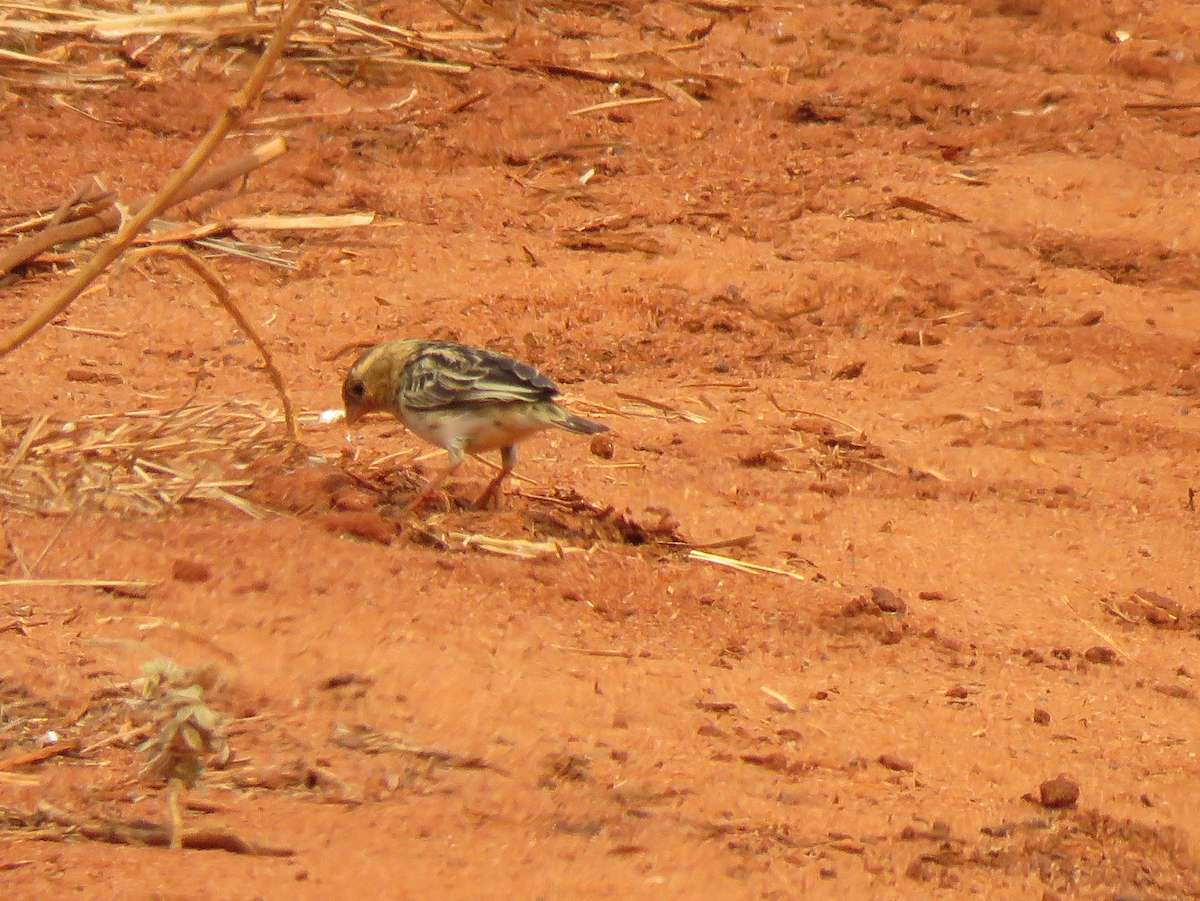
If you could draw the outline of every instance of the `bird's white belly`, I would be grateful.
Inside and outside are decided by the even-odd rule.
[[[508,408],[494,408],[489,411],[453,411],[447,410],[425,411],[405,411],[401,418],[404,425],[424,440],[444,448],[459,447],[467,453],[480,453],[503,448],[517,443],[550,426],[533,409],[524,405]]]

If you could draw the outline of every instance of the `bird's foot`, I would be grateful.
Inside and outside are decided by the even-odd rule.
[[[504,479],[507,474],[505,473],[493,480],[487,487],[476,503],[475,510],[486,510],[493,507],[498,509],[501,505],[503,495],[502,491]]]

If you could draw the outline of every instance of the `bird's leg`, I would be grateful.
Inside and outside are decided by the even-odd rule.
[[[508,475],[514,470],[517,460],[517,453],[516,444],[504,447],[501,451],[502,467],[500,472],[489,484],[476,504],[477,509],[486,509],[494,503],[498,508],[503,484]]]
[[[456,473],[461,466],[465,458],[463,448],[453,445],[448,448],[448,465],[446,470],[428,482],[415,499],[404,508],[405,513],[416,509],[437,492],[447,479]]]

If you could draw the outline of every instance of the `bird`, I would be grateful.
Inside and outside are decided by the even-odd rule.
[[[586,436],[610,431],[609,427],[571,413],[555,400],[562,394],[554,383],[531,366],[489,350],[449,341],[402,339],[383,343],[366,350],[351,367],[341,389],[347,425],[353,425],[369,412],[387,412],[422,439],[448,451],[448,468],[428,483],[408,508],[419,506],[462,466],[465,457],[499,449],[502,468],[475,504],[479,510],[499,502],[504,481],[516,468],[518,443],[550,427]]]

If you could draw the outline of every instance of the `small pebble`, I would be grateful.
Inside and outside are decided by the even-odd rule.
[[[590,452],[595,456],[605,460],[613,460],[615,453],[615,443],[611,434],[599,434],[594,436],[590,444]]]
[[[172,567],[172,575],[175,580],[186,583],[200,583],[208,581],[212,576],[211,568],[205,563],[195,560],[176,559]]]
[[[911,772],[916,768],[913,762],[905,758],[888,753],[880,755],[877,762],[886,769],[899,772]]]
[[[1105,665],[1113,665],[1117,663],[1117,654],[1112,648],[1104,646],[1095,646],[1087,650],[1084,654],[1084,659],[1091,663]]]
[[[1063,809],[1075,806],[1080,794],[1080,788],[1079,784],[1066,775],[1061,775],[1045,781],[1039,786],[1039,800],[1042,806],[1051,809]]]
[[[876,606],[881,612],[897,614],[906,612],[906,603],[888,588],[876,586],[871,589],[872,599]]]

